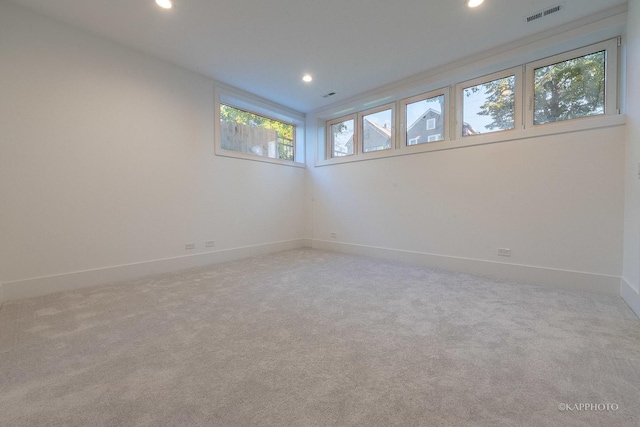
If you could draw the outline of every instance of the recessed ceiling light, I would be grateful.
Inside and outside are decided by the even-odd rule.
[[[156,4],[161,7],[165,9],[171,9],[173,5],[172,1],[170,0],[155,0]]]
[[[473,8],[478,6],[484,2],[484,0],[468,0],[467,5],[469,6],[467,7]]]
[[[302,78],[303,81],[307,83],[311,82],[313,79],[313,77],[311,75],[307,74],[305,74]]]

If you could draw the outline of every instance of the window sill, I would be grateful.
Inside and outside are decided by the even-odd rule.
[[[306,166],[304,163],[288,160],[277,159],[268,157],[264,157],[256,155],[245,153],[237,152],[216,147],[215,152],[215,156],[240,159],[253,161],[267,163],[276,164],[284,166],[301,168],[305,168]]]

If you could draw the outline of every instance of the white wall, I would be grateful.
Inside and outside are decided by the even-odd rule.
[[[627,35],[627,125],[625,183],[625,217],[624,240],[624,262],[622,286],[621,291],[625,299],[640,317],[640,174],[640,29],[637,25],[640,21],[640,0],[629,0]]]
[[[304,169],[214,156],[214,81],[59,23],[0,0],[0,223],[0,278],[6,299],[29,296],[121,277],[198,264],[252,253],[228,250],[247,247],[275,250],[303,244],[305,225],[304,196]],[[226,256],[200,255],[176,262],[175,258],[212,251],[204,246],[205,240],[216,240],[215,249]],[[95,275],[63,276],[69,273],[108,268]],[[147,267],[119,270],[110,267],[139,263]],[[184,243],[196,243],[196,250],[185,252]]]
[[[428,265],[490,276],[567,286],[572,288],[618,293],[622,260],[624,196],[624,153],[625,125],[607,127],[413,155],[317,167],[308,164],[313,193],[309,195],[313,204],[313,246],[418,262]],[[469,75],[492,60],[484,56],[480,62],[453,69],[449,74]],[[309,115],[308,124],[311,128],[331,110],[327,109]],[[318,138],[318,129],[309,129],[308,140],[316,149],[324,142]],[[499,247],[513,250],[510,258],[500,257],[495,253]],[[407,87],[399,83],[396,91],[408,91]],[[517,54],[526,55],[527,47],[520,47]],[[350,107],[346,104],[334,106],[336,111]],[[591,34],[580,35],[582,41],[590,40]],[[377,98],[389,95],[389,91],[381,91]],[[424,82],[407,83],[429,85],[427,75]],[[367,94],[367,99],[376,99],[376,94]],[[499,56],[493,62],[500,63],[505,57]],[[545,56],[539,42],[535,47]],[[362,104],[361,100],[353,100],[352,105]],[[578,47],[581,40],[572,41]]]

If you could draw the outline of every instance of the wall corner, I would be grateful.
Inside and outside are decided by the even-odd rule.
[[[629,306],[640,320],[640,294],[639,290],[634,288],[623,276],[621,282],[620,294],[623,299]]]

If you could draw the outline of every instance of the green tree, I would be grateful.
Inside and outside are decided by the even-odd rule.
[[[514,128],[515,94],[515,76],[508,77],[499,79],[480,85],[465,89],[465,95],[469,96],[482,90],[486,96],[484,104],[480,108],[479,115],[488,116],[493,120],[485,127],[490,130],[504,130]]]
[[[605,87],[605,52],[603,51],[538,68],[534,70],[534,88],[533,111],[535,124],[540,124],[582,117],[604,113]],[[509,129],[513,127],[515,100],[515,77],[497,80],[465,90],[466,96],[484,89],[486,95],[486,99],[479,114],[490,117],[492,121],[486,128],[491,129]]]
[[[603,51],[536,69],[534,73],[534,123],[539,124],[582,117],[604,113],[605,87],[605,52]]]

